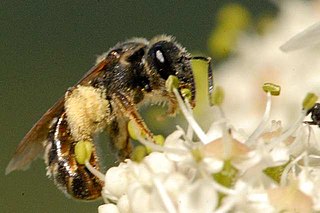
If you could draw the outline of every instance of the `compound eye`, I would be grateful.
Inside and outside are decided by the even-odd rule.
[[[157,50],[156,53],[156,58],[160,63],[164,63],[165,61],[164,55],[163,54],[161,50]]]
[[[148,53],[148,61],[149,63],[161,77],[161,78],[166,79],[171,75],[175,75],[175,68],[173,62],[174,53],[174,48],[171,43],[166,42],[162,41],[157,43],[151,47]]]

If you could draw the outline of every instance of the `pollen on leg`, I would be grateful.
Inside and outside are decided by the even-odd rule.
[[[75,140],[82,140],[87,139],[95,133],[103,130],[107,123],[110,116],[110,110],[109,101],[106,99],[105,90],[88,86],[79,86],[70,92],[67,92],[65,96],[65,108],[67,115],[67,120],[71,130],[72,135],[74,136]]]

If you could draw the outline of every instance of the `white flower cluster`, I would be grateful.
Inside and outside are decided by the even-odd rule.
[[[190,128],[186,133],[180,128],[167,137],[163,146],[153,144],[152,147],[155,151],[148,155],[139,163],[129,160],[116,167],[109,168],[105,176],[105,186],[102,193],[106,204],[99,206],[99,213],[167,212],[171,213],[206,212],[277,212],[281,211],[292,212],[311,212],[320,210],[320,156],[319,144],[314,137],[311,127],[303,123],[306,111],[302,111],[296,122],[284,132],[280,122],[273,121],[271,126],[267,125],[270,117],[271,101],[271,96],[268,92],[268,100],[265,115],[259,126],[251,135],[247,136],[233,128],[224,117],[214,123],[207,134],[199,133],[202,129],[193,128],[197,125],[188,106],[181,102],[181,97],[177,96],[181,109],[198,136],[204,134],[205,141],[193,142]],[[144,139],[139,138],[143,144],[152,145]]]
[[[227,99],[223,107],[228,119],[219,105],[219,119],[214,122],[206,134],[195,120],[189,107],[175,91],[181,109],[190,125],[186,131],[179,128],[166,138],[163,145],[154,145],[142,138],[138,141],[154,150],[139,162],[127,160],[118,166],[109,169],[103,178],[105,183],[102,193],[105,203],[99,207],[99,213],[122,213],[167,212],[171,213],[218,212],[320,212],[320,145],[313,130],[319,131],[319,126],[310,126],[304,122],[306,112],[301,105],[302,94],[307,91],[319,89],[320,80],[317,67],[320,67],[319,50],[312,49],[302,54],[296,53],[288,55],[278,51],[278,47],[299,29],[303,29],[318,18],[319,0],[306,2],[293,0],[281,2],[281,12],[273,30],[263,37],[243,37],[239,44],[238,55],[217,69],[224,70],[216,75],[216,79],[226,88]],[[271,94],[267,93],[267,102],[262,120],[258,121],[261,110],[261,102],[266,98],[256,91],[263,81],[279,82],[285,90],[275,103],[275,111],[271,114]],[[236,129],[233,125],[253,131],[249,136],[242,130]],[[290,124],[286,129],[280,121],[274,121],[274,117]],[[193,132],[200,140],[194,141]],[[257,127],[253,127],[256,122],[260,122]]]
[[[106,175],[105,186],[103,193],[105,198],[116,201],[119,212],[194,212],[202,209],[206,212],[216,208],[218,201],[217,191],[212,183],[210,174],[213,172],[219,172],[223,166],[223,162],[209,157],[202,160],[201,162],[197,163],[194,158],[191,149],[200,144],[193,144],[181,138],[184,134],[183,130],[178,130],[167,137],[163,148],[169,151],[159,152],[153,152],[144,158],[142,162],[138,163],[128,160],[117,167],[109,169]],[[203,173],[202,176],[199,172]]]

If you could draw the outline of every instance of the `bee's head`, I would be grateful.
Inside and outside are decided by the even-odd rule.
[[[193,73],[191,66],[190,61],[191,56],[185,49],[175,42],[173,38],[168,36],[159,36],[151,40],[148,51],[146,57],[146,62],[150,70],[153,80],[152,84],[164,88],[164,83],[170,75],[176,76],[179,80],[179,90],[186,88],[191,91],[191,105],[194,105],[195,97],[195,87]]]

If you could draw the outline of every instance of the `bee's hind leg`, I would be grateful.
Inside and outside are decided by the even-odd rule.
[[[128,119],[120,118],[116,118],[112,120],[110,125],[108,126],[107,130],[110,136],[111,140],[111,147],[118,151],[117,155],[118,155],[119,160],[122,161],[130,157],[133,147],[130,141],[130,139],[129,134],[127,129]]]
[[[107,129],[111,138],[112,142],[112,146],[118,150],[118,154],[120,161],[130,157],[133,147],[130,141],[130,137],[128,131],[128,124],[129,120],[133,120],[142,134],[144,134],[150,141],[154,142],[153,134],[148,128],[141,117],[137,110],[135,105],[126,96],[121,93],[116,93],[113,98],[114,104],[114,109],[121,110],[116,113],[117,114],[111,122]]]

